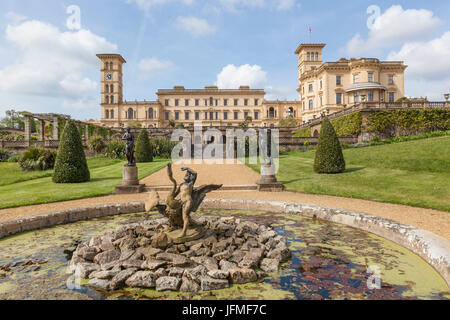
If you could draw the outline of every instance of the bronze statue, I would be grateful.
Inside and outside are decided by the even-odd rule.
[[[169,218],[169,224],[172,230],[183,228],[179,238],[185,237],[188,229],[190,225],[198,227],[200,224],[191,218],[190,214],[197,211],[200,205],[203,201],[207,193],[220,189],[223,185],[205,185],[198,188],[193,188],[197,179],[197,173],[193,170],[189,168],[182,168],[182,170],[187,172],[184,178],[184,182],[177,186],[177,181],[173,178],[172,165],[170,162],[167,166],[167,170],[169,178],[173,185],[173,188],[168,196],[166,204],[161,204],[159,200],[159,194],[155,192],[151,194],[149,199],[146,204],[146,210],[150,211],[155,208],[163,215]],[[179,200],[176,196],[180,196]]]
[[[125,166],[136,166],[136,160],[134,156],[135,148],[134,140],[134,136],[132,132],[131,134],[131,129],[128,127],[125,133],[122,137],[123,138],[121,139],[126,141],[126,155],[128,162],[129,163]]]

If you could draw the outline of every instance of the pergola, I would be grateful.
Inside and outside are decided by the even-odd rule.
[[[31,141],[31,129],[30,122],[32,118],[38,120],[39,132],[38,141],[44,141],[44,133],[45,123],[52,123],[52,141],[59,141],[58,130],[58,119],[62,118],[70,121],[71,117],[67,115],[51,113],[42,113],[42,114],[26,112],[20,112],[20,114],[24,116],[25,132],[24,131],[25,141],[27,142]],[[88,128],[89,124],[81,121],[73,120],[78,127],[84,125],[86,129],[84,137],[86,141],[89,140],[89,132]]]

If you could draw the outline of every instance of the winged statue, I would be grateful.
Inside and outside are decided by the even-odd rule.
[[[159,195],[156,191],[150,194],[150,196],[146,204],[146,211],[150,211],[157,209],[161,214],[169,219],[169,224],[172,230],[183,228],[180,237],[185,237],[189,226],[197,226],[201,225],[191,218],[191,212],[196,212],[205,198],[207,193],[220,189],[223,185],[205,185],[195,188],[195,183],[197,179],[197,172],[187,167],[181,169],[183,171],[187,171],[183,181],[179,186],[173,176],[172,165],[170,162],[167,166],[167,173],[169,178],[173,185],[172,189],[167,198],[166,203],[161,202]]]

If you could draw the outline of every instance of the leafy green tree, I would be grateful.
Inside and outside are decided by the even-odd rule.
[[[151,144],[148,135],[147,130],[141,130],[136,143],[136,153],[135,151],[136,161],[139,163],[152,162],[153,160],[153,152]]]
[[[73,121],[68,120],[61,137],[57,155],[53,177],[53,182],[58,183],[78,183],[90,181],[90,174],[82,144],[82,141],[78,129]]]
[[[318,144],[315,157],[314,168],[314,172],[321,174],[331,174],[340,173],[344,172],[346,167],[341,145],[334,129],[331,123],[326,116],[322,123]]]
[[[298,123],[296,119],[292,117],[286,117],[288,118],[281,119],[279,122],[279,127],[286,127],[290,128],[291,127],[297,127],[298,125]]]
[[[12,108],[11,110],[7,110],[5,113],[6,116],[0,120],[0,126],[2,126],[10,128],[20,129],[24,130],[25,125],[24,124],[24,117],[14,110]]]

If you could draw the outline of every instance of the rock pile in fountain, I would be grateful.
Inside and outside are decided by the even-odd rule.
[[[123,287],[154,288],[158,291],[171,291],[192,292],[216,290],[227,288],[232,284],[255,282],[271,273],[278,270],[280,263],[287,261],[291,255],[285,239],[269,227],[231,217],[203,217],[197,220],[204,225],[207,234],[201,239],[181,244],[171,243],[167,236],[168,228],[168,218],[150,220],[118,227],[115,231],[93,238],[77,247],[69,264],[69,269],[81,278],[89,278],[89,285],[104,290],[116,290]]]

